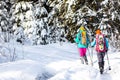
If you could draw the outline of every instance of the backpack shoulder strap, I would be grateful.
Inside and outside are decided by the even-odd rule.
[[[81,31],[79,31],[78,35],[79,33],[78,38],[80,42],[81,39]]]
[[[96,38],[96,42],[98,39],[99,35],[97,33]]]
[[[98,34],[96,36],[96,39],[98,39],[100,35],[102,35],[104,39],[104,34]]]

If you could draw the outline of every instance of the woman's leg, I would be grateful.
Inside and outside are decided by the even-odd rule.
[[[101,56],[102,56],[102,67],[104,71],[104,62],[105,64],[104,59],[105,55],[104,51]]]
[[[102,75],[104,68],[104,53],[97,53],[98,60],[99,68]]]
[[[79,52],[81,63],[84,64],[84,57],[83,59],[84,55],[83,57],[84,53],[83,48],[79,48]]]
[[[85,63],[88,65],[88,62],[86,54],[86,48],[83,48],[84,52],[83,51],[84,55],[83,53]]]

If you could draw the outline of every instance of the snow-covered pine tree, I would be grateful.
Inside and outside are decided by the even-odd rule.
[[[113,47],[120,48],[120,35],[119,37],[120,33],[120,28],[119,30],[120,26],[119,28],[120,24],[120,1],[119,0],[113,1],[115,0],[111,1],[110,1],[109,5],[110,7],[109,12],[111,15],[111,20],[110,18],[109,23],[112,27],[110,28],[112,28],[111,32],[112,32],[114,37],[111,37],[111,41],[112,39],[111,43],[114,42],[113,45]],[[114,40],[113,41],[113,39],[114,39]]]
[[[44,44],[51,43],[59,41],[61,41],[61,35],[63,40],[65,38],[69,41],[73,42],[73,38],[74,38],[78,28],[85,22],[86,25],[85,25],[90,32],[94,33],[96,28],[101,28],[104,33],[108,35],[110,39],[115,40],[118,42],[120,31],[119,27],[120,25],[120,20],[119,16],[120,8],[120,1],[118,0],[73,0],[33,0],[35,1],[29,0],[1,0],[0,7],[2,4],[1,10],[0,20],[2,20],[0,24],[1,25],[3,25],[3,21],[5,22],[6,21],[10,18],[6,17],[5,18],[6,18],[4,21],[4,18],[3,17],[7,15],[12,15],[11,20],[8,22],[12,22],[12,26],[11,23],[10,23],[6,25],[10,25],[9,27],[13,26],[14,32],[16,35],[20,33],[22,33],[18,31],[23,30],[23,34],[20,35],[23,37],[17,36],[17,39],[26,40],[32,41],[30,42],[33,44]],[[12,8],[8,7],[8,4],[12,4]],[[5,11],[9,12],[10,10],[10,14],[5,12]],[[115,42],[116,43],[111,43],[115,45],[117,43]],[[3,16],[3,11],[4,13],[4,15]],[[1,29],[2,31],[2,26]]]
[[[31,10],[32,6],[31,8],[32,5],[28,2],[24,1],[26,2],[22,1],[20,2],[18,1],[17,3],[17,1],[12,5],[11,12],[12,16],[11,19],[13,26],[14,33],[16,40],[17,41],[21,43],[23,43],[23,42],[28,35],[27,34],[25,38],[25,33],[24,32],[27,28],[28,29],[26,25],[25,26],[25,22],[27,25],[27,21],[30,21],[31,18],[30,15],[32,12]],[[22,31],[24,33],[21,34]],[[27,17],[24,16],[28,15],[27,16]]]
[[[35,12],[35,7],[33,6],[33,2],[31,1],[19,1],[14,4],[12,10],[13,8],[12,19],[13,20],[14,20],[13,26],[14,24],[13,28],[16,34],[15,33],[17,42],[18,40],[22,42],[23,43],[26,41],[28,41],[32,44],[37,44],[36,38],[37,34],[38,26],[37,27],[38,22],[37,24],[38,20],[37,22],[35,16],[34,10]],[[19,30],[24,30],[22,31],[23,33],[24,34],[19,34],[22,32]]]
[[[38,0],[35,4],[34,2],[34,9],[35,7],[34,13],[36,21],[37,28],[37,32],[36,30],[37,34],[36,37],[37,35],[36,40],[36,44],[43,44],[44,45],[49,43],[48,40],[48,29],[47,25],[48,27],[47,21],[48,23],[48,17],[47,19],[48,15],[48,12],[45,7],[44,5],[46,4],[46,1],[39,0],[39,2]]]
[[[65,36],[65,30],[64,25],[60,24],[63,23],[59,21],[61,21],[59,17],[59,9],[57,8],[57,4],[56,6],[52,7],[54,6],[49,6],[52,8],[50,12],[49,11],[48,20],[49,20],[48,23],[49,37],[50,38],[49,41],[51,43],[62,42],[66,41]]]
[[[115,0],[64,0],[60,1],[56,0],[48,0],[49,6],[53,8],[57,8],[59,12],[58,16],[57,16],[59,20],[58,23],[62,23],[61,25],[67,26],[68,29],[67,30],[68,33],[65,35],[67,35],[66,37],[69,41],[73,41],[74,35],[76,34],[77,30],[80,26],[81,25],[85,22],[88,29],[93,35],[94,33],[97,28],[101,28],[104,33],[110,36],[108,37],[111,38],[112,33],[114,37],[120,34],[120,29],[118,29],[120,24],[119,25],[120,21],[119,15],[120,9],[119,10],[120,6],[120,1],[118,0],[113,1]]]
[[[0,41],[1,42],[8,42],[10,39],[10,34],[12,29],[10,23],[11,25],[10,20],[10,13],[9,15],[11,5],[9,1],[10,0],[1,0],[0,3],[0,37],[2,41]]]
[[[46,44],[48,43],[47,38],[47,34],[48,36],[47,31],[48,31],[47,27],[48,29],[47,24],[47,17],[48,13],[45,7],[44,6],[45,2],[46,3],[45,1],[41,1],[41,0],[33,2],[34,1],[28,0],[30,1],[26,0],[21,1],[17,0],[19,1],[15,3],[12,8],[12,18],[11,18],[13,21],[13,26],[14,24],[13,28],[16,34],[15,34],[17,39],[15,40],[21,40],[23,43],[23,39],[25,42],[26,40],[31,42],[31,44]],[[16,36],[20,33],[18,28],[22,28],[23,31],[21,32],[25,32],[24,33],[18,36]]]

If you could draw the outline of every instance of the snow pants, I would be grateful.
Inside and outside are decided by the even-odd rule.
[[[79,48],[79,53],[81,58],[82,57],[86,55],[86,48]]]
[[[105,52],[97,52],[98,62],[104,62],[104,60]]]
[[[88,62],[86,54],[86,48],[79,48],[79,52],[81,63],[84,64],[84,63],[88,64]]]
[[[97,52],[98,62],[99,68],[101,73],[103,73],[104,67],[104,60],[105,52],[99,52],[98,54]]]

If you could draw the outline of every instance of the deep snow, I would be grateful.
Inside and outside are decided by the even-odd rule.
[[[3,63],[0,64],[0,80],[119,80],[120,68],[120,56],[119,58],[120,52],[112,52],[114,51],[113,48],[109,50],[108,54],[111,68],[113,69],[109,70],[108,69],[108,61],[106,55],[105,58],[105,71],[103,75],[102,76],[99,72],[97,61],[97,59],[96,52],[91,48],[90,47],[88,52],[87,50],[87,56],[89,61],[89,65],[85,65],[80,63],[79,56],[78,52],[77,47],[75,44],[67,43],[62,43],[61,45],[59,44],[52,44],[43,46],[43,45],[36,46],[24,45],[14,45],[16,48],[17,57],[16,61]],[[93,60],[94,64],[92,67],[89,55],[92,51],[93,53]]]

